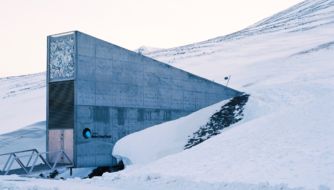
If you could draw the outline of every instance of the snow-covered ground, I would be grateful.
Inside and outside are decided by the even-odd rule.
[[[206,41],[185,46],[146,53],[147,55],[169,63],[177,67],[220,83],[224,83],[224,77],[231,74],[230,86],[251,95],[245,107],[243,120],[226,129],[220,134],[190,149],[182,151],[189,134],[207,122],[204,117],[208,117],[225,102],[219,103],[181,119],[150,128],[126,137],[117,144],[114,153],[127,158],[134,163],[121,172],[108,174],[89,180],[71,179],[64,181],[20,178],[13,176],[0,177],[0,189],[54,189],[206,189],[334,189],[334,63],[334,0],[308,0],[289,9],[264,20],[246,29],[227,36],[219,37]],[[29,101],[23,101],[27,97],[35,98],[35,104],[41,105],[45,104],[45,100],[42,90],[31,90],[24,94],[14,96],[12,104],[3,104],[8,100],[1,98],[1,110],[20,111],[19,104],[30,108]],[[14,79],[0,79],[1,94],[8,94],[8,89],[2,86],[12,83]],[[22,123],[22,127],[43,120],[42,112],[40,118]],[[37,76],[33,75],[26,78],[18,77],[22,81],[32,81]],[[3,122],[16,119],[0,116]],[[143,156],[137,152],[147,152]],[[45,82],[41,75],[40,82]]]
[[[9,132],[14,131],[33,124],[45,121],[46,100],[45,79],[45,73],[39,73],[39,74],[20,76],[14,77],[0,78],[0,122],[1,120],[0,134]]]

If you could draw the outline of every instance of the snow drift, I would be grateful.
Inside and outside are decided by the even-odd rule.
[[[142,164],[151,162],[160,158],[168,155],[177,153],[182,151],[187,143],[188,138],[193,132],[197,130],[208,121],[208,118],[218,110],[227,100],[221,102],[207,108],[202,109],[193,113],[189,115],[176,120],[163,123],[150,128],[149,129],[140,131],[127,136],[123,138],[117,142],[113,151],[113,155],[121,160],[126,164]]]

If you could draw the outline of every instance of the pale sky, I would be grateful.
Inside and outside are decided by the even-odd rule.
[[[89,0],[0,0],[0,77],[34,73],[46,70],[46,36],[52,34],[75,30],[81,31],[123,47],[133,50],[143,45],[164,48],[168,48],[205,40],[237,31],[302,1],[303,0]]]

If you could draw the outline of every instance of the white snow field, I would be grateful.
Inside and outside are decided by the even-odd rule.
[[[26,126],[43,121],[45,121],[46,100],[45,79],[45,73],[38,73],[40,74],[27,75],[14,77],[0,78],[0,122],[1,120],[0,134],[3,133],[11,132]]]
[[[180,119],[152,127],[128,136],[118,142],[114,150],[114,154],[125,158],[128,165],[125,170],[90,179],[47,180],[7,176],[0,177],[0,189],[118,189],[125,190],[136,189],[140,190],[173,189],[181,190],[228,189],[238,190],[249,189],[334,189],[334,27],[334,0],[308,0],[236,33],[229,35],[190,45],[146,53],[147,55],[193,73],[220,83],[225,83],[224,76],[231,75],[230,86],[251,95],[245,107],[243,120],[224,130],[218,135],[188,150],[182,149],[190,135],[208,120],[210,115],[226,102],[221,102]],[[12,102],[5,104],[8,100],[1,98],[1,116],[7,109],[13,113],[20,113],[20,107],[30,108],[29,101],[21,100],[30,96],[35,105],[45,105],[45,95],[39,90],[29,90],[12,98]],[[14,83],[12,78],[0,80],[1,94],[8,94],[10,84]],[[37,75],[31,75],[17,78],[18,85],[26,83],[32,84]],[[19,124],[23,127],[43,120],[44,113],[36,112],[39,116],[34,120]],[[8,123],[15,120],[9,116],[1,117],[1,122]],[[37,81],[44,83],[42,75]],[[26,117],[18,114],[17,118]],[[36,143],[32,137],[31,144]]]

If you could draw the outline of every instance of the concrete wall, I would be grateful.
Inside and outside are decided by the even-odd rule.
[[[113,146],[115,142],[126,135],[163,122],[175,119],[222,100],[233,97],[239,93],[234,90],[213,82],[175,68],[171,66],[90,36],[79,32],[75,32],[76,50],[76,60],[75,65],[76,71],[74,83],[75,89],[75,105],[74,160],[77,167],[110,165],[116,162],[111,155]],[[85,139],[81,133],[85,128],[89,128],[93,133],[93,138]]]

